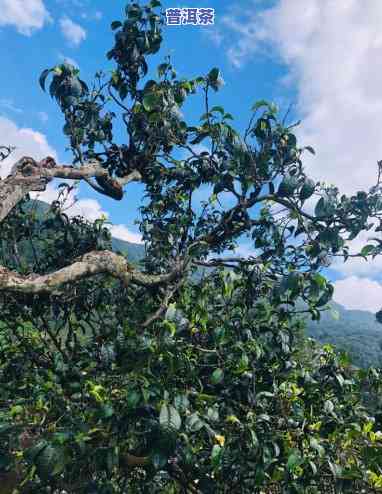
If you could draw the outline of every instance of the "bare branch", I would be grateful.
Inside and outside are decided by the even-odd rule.
[[[174,288],[170,290],[168,287],[163,301],[163,302],[155,312],[155,313],[151,315],[146,319],[142,325],[142,329],[144,329],[148,327],[155,321],[160,318],[167,308],[170,300],[171,298],[184,282],[184,278],[183,278],[176,284]]]

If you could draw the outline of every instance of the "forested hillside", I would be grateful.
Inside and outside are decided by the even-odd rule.
[[[352,310],[348,310],[339,304],[332,301],[330,305],[337,312],[338,318],[333,316],[331,311],[322,312],[320,322],[308,320],[307,325],[307,334],[322,343],[330,343],[334,345],[338,348],[348,352],[354,364],[361,367],[376,366],[382,366],[382,325],[376,321],[375,315],[369,311]]]

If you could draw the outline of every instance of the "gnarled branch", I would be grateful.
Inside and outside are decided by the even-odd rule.
[[[173,270],[169,273],[158,275],[152,275],[146,274],[132,267],[124,257],[113,252],[107,251],[92,251],[75,260],[72,264],[52,273],[41,275],[34,274],[26,275],[21,275],[4,267],[0,267],[0,291],[34,294],[56,294],[60,292],[65,284],[75,282],[99,274],[107,274],[121,280],[126,287],[131,283],[142,286],[151,287],[170,282],[175,279],[182,273],[184,266],[180,263],[176,264]]]
[[[23,157],[14,164],[8,177],[4,180],[0,182],[0,222],[4,220],[12,209],[21,201],[24,196],[30,192],[41,191],[45,191],[47,183],[54,178],[80,180],[84,180],[91,185],[94,189],[103,194],[118,200],[122,199],[123,195],[123,186],[133,181],[138,181],[142,178],[138,170],[134,170],[124,177],[120,178],[114,178],[110,177],[108,171],[102,167],[100,161],[93,161],[86,163],[80,167],[76,167],[64,165],[57,165],[53,158],[48,157],[39,162],[29,157]],[[91,181],[92,177],[96,180],[98,185]]]

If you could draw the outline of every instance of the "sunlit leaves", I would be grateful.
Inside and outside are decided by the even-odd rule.
[[[159,421],[162,427],[172,429],[179,430],[181,426],[182,421],[180,416],[176,408],[168,404],[164,404],[161,409],[159,419]]]
[[[196,413],[189,415],[186,420],[186,427],[192,432],[196,432],[200,431],[203,427],[204,426],[204,422],[202,421],[197,413]]]
[[[211,382],[214,384],[218,384],[222,382],[224,376],[224,372],[223,369],[219,368],[217,369],[215,369],[211,376]]]
[[[224,82],[221,76],[220,71],[218,68],[214,68],[208,73],[207,80],[209,85],[216,91],[224,84]]]

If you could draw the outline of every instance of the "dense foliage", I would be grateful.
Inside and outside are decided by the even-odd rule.
[[[192,80],[179,79],[168,59],[157,68],[157,79],[150,79],[147,57],[161,49],[163,16],[156,12],[160,2],[154,0],[148,5],[128,4],[124,21],[114,21],[115,44],[107,55],[116,65],[110,76],[99,71],[92,89],[79,78],[79,71],[67,63],[45,71],[39,79],[43,89],[51,76],[49,91],[61,107],[78,177],[90,163],[99,162],[109,175],[85,176],[90,186],[118,200],[124,197],[120,179],[134,174],[146,187],[146,203],[141,209],[141,230],[147,249],[140,267],[145,276],[118,277],[121,270],[136,273],[121,255],[111,269],[95,270],[96,260],[113,246],[102,219],[92,224],[81,218],[68,219],[58,200],[42,219],[32,214],[27,198],[20,200],[1,223],[0,312],[0,378],[1,492],[21,492],[126,493],[331,492],[374,492],[382,490],[382,451],[381,378],[379,370],[355,371],[346,357],[301,337],[303,325],[297,303],[301,299],[315,321],[331,299],[333,287],[319,272],[336,256],[349,257],[347,241],[380,221],[382,209],[380,182],[369,191],[346,197],[333,186],[317,183],[306,176],[301,159],[304,152],[313,149],[299,147],[292,126],[279,119],[276,107],[263,101],[255,104],[243,138],[231,125],[233,117],[220,106],[210,106],[211,90],[216,93],[222,82],[218,68]],[[180,110],[185,100],[201,91],[205,110],[198,125],[187,125]],[[256,255],[246,259],[227,254],[244,234],[253,239]],[[196,201],[194,192],[207,185],[213,189],[205,201]],[[365,257],[379,254],[379,243],[366,246],[360,254]],[[113,136],[119,126],[125,130],[126,142],[118,145]],[[33,172],[35,165],[27,163],[14,182]],[[306,201],[316,199],[314,214],[307,212]],[[72,278],[71,266],[78,266],[82,274]],[[227,194],[236,202],[231,208],[223,201]],[[209,267],[202,277],[194,275],[200,267]],[[179,159],[179,151],[188,152],[187,158]],[[203,142],[206,151],[194,146]]]

